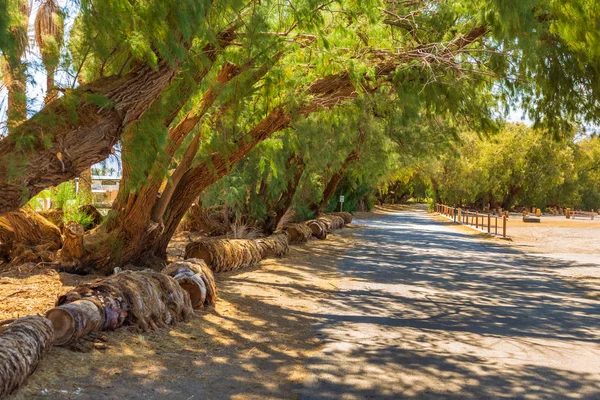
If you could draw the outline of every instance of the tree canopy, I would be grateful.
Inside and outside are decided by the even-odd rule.
[[[221,205],[270,232],[289,208],[306,217],[332,208],[341,189],[348,194],[351,207],[372,203],[376,194],[385,192],[396,177],[421,189],[426,186],[449,201],[505,201],[505,185],[528,186],[522,202],[553,202],[575,174],[591,184],[595,178],[584,170],[566,174],[560,165],[594,159],[594,141],[587,147],[573,141],[574,131],[599,122],[598,6],[585,0],[412,0],[326,1],[310,0],[274,1],[120,0],[42,1],[32,12],[21,0],[10,0],[0,13],[0,43],[3,61],[2,78],[8,92],[7,129],[0,140],[0,214],[15,211],[43,189],[71,180],[117,151],[121,154],[123,174],[120,192],[90,254],[110,263],[139,261],[143,253],[163,256],[167,244],[192,204],[200,198],[205,206]],[[24,82],[42,74],[47,76],[45,105],[38,111],[30,109]],[[510,110],[521,107],[533,122],[533,128],[505,125],[503,119]],[[20,42],[31,18],[36,21],[39,57]],[[473,178],[451,186],[448,173],[467,173]],[[587,204],[595,196],[583,190],[571,200]],[[557,189],[554,199],[546,193],[549,186]],[[483,187],[493,181],[496,188]]]

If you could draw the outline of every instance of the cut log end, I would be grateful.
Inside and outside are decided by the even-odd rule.
[[[50,320],[54,329],[54,342],[59,345],[68,342],[70,338],[74,336],[75,325],[72,317],[69,313],[64,310],[60,309],[53,309],[48,312],[46,317]]]
[[[194,308],[198,308],[203,306],[203,300],[202,292],[198,284],[192,280],[188,278],[179,281],[179,285],[189,294],[193,309]]]
[[[92,301],[86,300],[78,300],[71,303],[61,305],[48,311],[45,317],[50,320],[54,328],[54,344],[59,345],[64,345],[72,341],[82,337],[93,331],[101,330],[104,325],[104,315],[96,305]]]

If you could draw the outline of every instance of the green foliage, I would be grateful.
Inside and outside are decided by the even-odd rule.
[[[412,159],[401,172],[414,181],[426,181],[430,189],[433,202],[440,201],[446,204],[477,207],[498,206],[508,209],[516,205],[544,208],[548,206],[557,206],[588,209],[600,208],[600,181],[597,173],[600,157],[598,150],[599,139],[591,137],[576,140],[573,134],[563,134],[564,139],[558,141],[548,140],[546,132],[520,124],[516,125],[507,124],[498,135],[487,137],[481,137],[469,131],[461,133],[461,144],[455,147],[455,152],[447,152],[440,155]],[[415,166],[419,166],[417,176],[413,176]]]
[[[50,198],[52,202],[54,208],[59,209],[65,209],[70,203],[74,203],[77,199],[75,185],[74,181],[68,181],[61,184],[56,187],[49,190],[50,194]]]
[[[94,221],[94,217],[81,210],[77,207],[72,206],[74,205],[69,205],[64,209],[63,220],[65,223],[73,221],[78,223],[83,226],[84,230],[88,230],[92,226]]]

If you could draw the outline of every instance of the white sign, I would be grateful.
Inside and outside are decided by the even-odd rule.
[[[343,203],[344,203],[345,198],[344,198],[343,194],[341,197],[340,195],[340,202]]]

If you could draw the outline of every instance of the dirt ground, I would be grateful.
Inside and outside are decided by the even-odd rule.
[[[217,276],[220,298],[216,308],[200,312],[190,321],[162,331],[141,333],[123,329],[107,334],[108,341],[106,349],[82,353],[56,347],[13,399],[107,399],[122,398],[133,399],[170,398],[178,399],[209,398],[255,399],[295,398],[293,388],[307,377],[306,360],[323,350],[323,343],[318,333],[313,330],[316,312],[321,302],[334,297],[340,284],[339,273],[334,266],[354,244],[353,230],[361,227],[352,226],[321,241],[313,240],[307,245],[293,246],[288,256],[280,260],[265,260],[256,268]],[[594,221],[568,220],[558,217],[543,218],[541,224],[523,224],[517,216],[511,217],[508,229],[513,241],[494,239],[464,226],[452,225],[454,229],[545,257],[572,255],[600,260],[600,218]],[[56,297],[73,287],[94,278],[60,273],[31,266],[0,273],[0,320],[43,313],[53,306]],[[598,264],[573,261],[571,266],[553,270],[575,286],[583,288],[593,298],[595,285],[600,285]],[[356,218],[369,220],[381,215],[417,208],[424,209],[422,205],[395,205],[379,207],[373,213],[357,213]],[[181,256],[184,246],[196,236],[183,233],[176,237],[170,249],[170,259]]]
[[[280,260],[265,260],[256,268],[217,276],[220,298],[215,308],[200,312],[189,322],[180,324],[169,330],[141,333],[121,329],[107,334],[108,349],[81,353],[61,348],[54,349],[13,399],[71,399],[92,398],[96,399],[205,398],[259,399],[293,398],[292,387],[304,379],[304,361],[320,349],[321,343],[312,330],[312,314],[321,300],[333,295],[336,290],[336,272],[334,264],[353,244],[349,227],[323,241],[313,240],[308,245],[293,246],[288,256]],[[7,272],[0,275],[0,319],[43,313],[52,307],[57,295],[90,278],[34,269]],[[183,235],[173,242],[171,257],[176,257],[190,237]],[[257,370],[263,379],[256,381]]]
[[[586,297],[600,298],[600,215],[593,219],[581,217],[574,219],[568,219],[564,216],[558,216],[542,215],[540,223],[524,223],[521,214],[514,213],[509,216],[507,227],[508,240],[489,236],[466,226],[456,225],[455,228],[472,235],[478,235],[489,240],[509,246],[524,253],[546,258],[554,259],[561,262],[566,261],[570,263],[569,267],[554,269],[554,272],[562,276],[574,286],[578,287],[586,293]],[[444,217],[437,217],[446,221]]]

